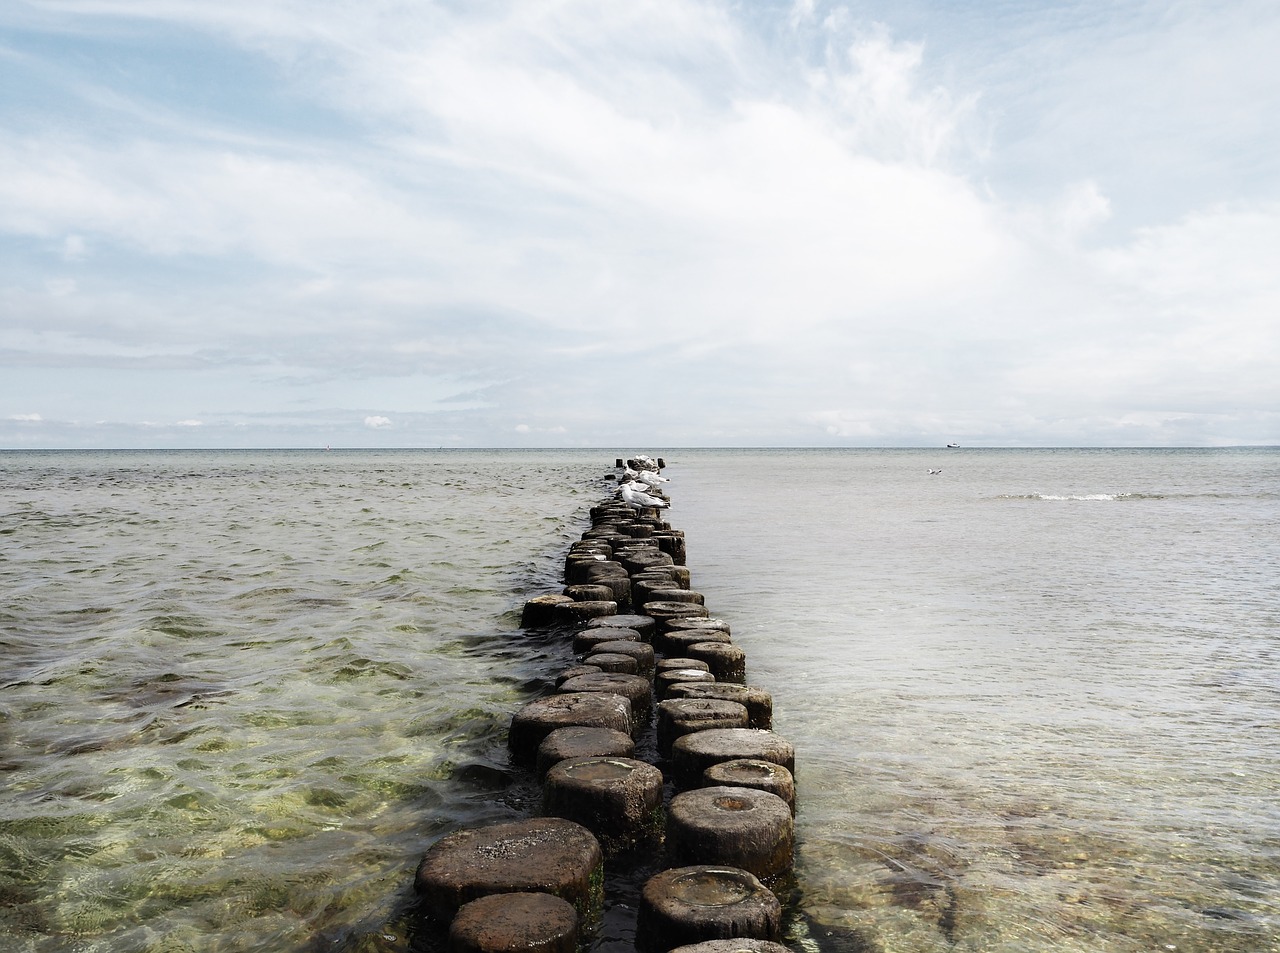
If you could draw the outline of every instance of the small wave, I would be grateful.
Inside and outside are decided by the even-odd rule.
[[[1141,499],[1162,499],[1161,495],[1128,493],[1055,494],[1001,494],[998,499],[1050,501],[1054,502],[1063,501],[1123,501]]]

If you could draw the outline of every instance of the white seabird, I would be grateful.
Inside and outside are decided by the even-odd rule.
[[[619,492],[624,502],[637,509],[648,507],[666,508],[670,506],[669,501],[643,491],[635,482],[630,481],[620,485]]]

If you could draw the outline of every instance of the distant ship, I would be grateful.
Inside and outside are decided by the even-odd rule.
[[[955,443],[948,443],[946,448],[959,448],[959,444]]]

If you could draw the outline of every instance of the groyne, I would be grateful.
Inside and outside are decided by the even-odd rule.
[[[590,526],[565,554],[563,589],[527,601],[521,626],[570,641],[576,661],[555,677],[555,690],[513,713],[507,739],[512,762],[536,774],[542,788],[539,816],[453,832],[428,847],[414,875],[422,915],[446,933],[449,951],[566,953],[630,936],[640,953],[782,953],[783,912],[794,860],[795,752],[773,729],[770,692],[748,684],[748,661],[727,620],[712,615],[688,570],[684,534],[665,519],[670,508],[664,460],[637,456],[615,461],[614,491],[590,510]]]

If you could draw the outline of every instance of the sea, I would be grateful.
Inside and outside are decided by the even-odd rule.
[[[562,632],[520,629],[524,601],[560,589],[564,552],[588,527],[588,508],[612,493],[615,459],[641,452],[664,458],[672,525],[685,532],[692,583],[748,655],[748,681],[773,693],[776,730],[797,748],[797,850],[785,945],[806,953],[977,951],[1260,953],[1280,950],[1280,449],[883,449],[744,450],[638,447],[595,450],[0,451],[0,949],[24,953],[417,952],[431,946],[413,910],[412,872],[424,849],[450,830],[537,813],[537,789],[506,757],[509,717],[574,659]],[[624,899],[614,901],[610,924],[587,944],[600,953],[628,947]]]

